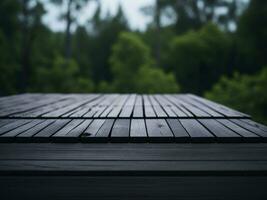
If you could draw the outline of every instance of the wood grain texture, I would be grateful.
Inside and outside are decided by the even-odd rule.
[[[0,173],[0,187],[1,199],[110,199],[201,199],[205,200],[218,199],[266,199],[267,169],[267,127],[252,120],[250,116],[219,104],[190,94],[143,95],[131,94],[23,94],[0,98],[0,143]]]
[[[132,119],[131,122],[130,135],[130,139],[131,141],[140,142],[146,142],[148,140],[147,135],[146,127],[145,122],[145,120],[143,119]]]
[[[267,142],[267,127],[252,120],[250,116],[214,102],[189,94],[137,95],[139,94],[24,94],[0,98],[0,142],[109,142],[208,142]]]
[[[164,119],[146,119],[146,124],[149,140],[149,141],[154,142],[161,142],[172,141],[174,138],[173,134],[169,127],[167,123]]]
[[[111,136],[111,141],[116,142],[124,142],[129,141],[130,121],[129,119],[117,119],[114,124],[114,125],[112,129]]]
[[[192,141],[197,142],[201,142],[214,141],[215,139],[214,135],[213,135],[203,126],[196,120],[194,119],[180,119],[180,121],[183,126],[186,130],[190,136],[192,140]]]

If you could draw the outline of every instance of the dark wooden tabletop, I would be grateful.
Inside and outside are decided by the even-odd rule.
[[[266,187],[267,177],[267,127],[254,121],[249,115],[236,111],[227,107],[190,94],[178,95],[94,94],[23,94],[0,98],[0,155],[0,189],[1,199],[110,199],[204,199],[264,199],[267,195]]]
[[[267,127],[253,121],[249,115],[245,114],[208,100],[190,94],[178,95],[164,95],[106,94],[23,94],[0,98],[0,142],[265,142],[267,137]]]

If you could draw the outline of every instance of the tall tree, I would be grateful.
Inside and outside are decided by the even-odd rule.
[[[156,58],[157,66],[160,66],[161,54],[161,38],[160,34],[161,30],[161,2],[160,0],[156,0],[155,18],[156,30],[157,43],[156,44]]]
[[[154,32],[155,38],[156,43],[155,41],[153,48],[153,53],[155,56],[155,58],[157,66],[160,66],[161,64],[161,44],[162,46],[161,37],[161,29],[162,23],[161,25],[162,11],[163,9],[166,4],[167,3],[163,0],[156,0],[155,3],[155,5],[150,6],[146,6],[140,9],[146,15],[151,15],[153,18],[152,28]]]
[[[249,73],[256,72],[262,67],[267,65],[267,56],[266,58],[267,52],[267,1],[263,0],[251,0],[249,5],[247,9],[244,13],[240,18],[239,22],[236,36],[238,45],[239,56],[237,62],[240,71],[245,73]]]
[[[19,24],[18,18],[19,10],[19,6],[16,0],[0,0],[0,16],[1,14],[0,21],[0,72],[1,70],[0,77],[0,96],[16,92],[16,84],[17,80],[15,76],[16,76],[18,64],[19,55],[18,54],[18,45],[17,47],[18,42]]]
[[[108,15],[101,17],[101,8],[100,4],[88,26],[90,26],[89,33],[92,37],[91,44],[91,48],[90,55],[92,63],[93,69],[93,75],[94,81],[98,83],[99,81],[104,80],[112,80],[112,75],[110,69],[108,60],[111,54],[112,45],[115,43],[118,37],[121,32],[129,30],[128,24],[125,16],[121,6],[119,6],[117,12],[114,16]]]
[[[209,23],[198,31],[192,31],[188,33],[181,36],[177,36],[171,43],[170,64],[172,67],[172,69],[175,73],[177,79],[181,85],[182,92],[190,92],[201,95],[205,91],[209,89],[220,77],[222,74],[226,74],[228,71],[229,56],[230,56],[229,50],[231,43],[228,36],[224,32],[220,31],[216,25]]]
[[[174,19],[174,26],[177,33],[181,34],[190,30],[196,30],[200,28],[208,22],[212,21],[224,27],[225,27],[228,31],[231,23],[236,23],[238,17],[245,6],[246,1],[242,0],[181,0],[157,0],[155,5],[145,7],[143,10],[145,14],[149,15],[156,16],[155,13],[158,13],[163,16],[170,17]],[[156,23],[157,18],[154,16],[154,22]],[[173,12],[169,12],[171,8]],[[226,12],[219,12],[223,10]]]
[[[71,28],[73,24],[77,18],[79,12],[82,8],[84,6],[88,3],[89,0],[50,0],[54,3],[61,6],[66,5],[66,10],[64,14],[63,13],[63,18],[66,22],[65,39],[65,57],[66,59],[70,59],[72,55],[71,47],[72,39]]]
[[[20,56],[21,71],[19,75],[20,79],[21,80],[19,84],[20,86],[20,91],[25,92],[29,86],[29,82],[31,75],[31,64],[30,60],[31,56],[32,46],[38,34],[38,31],[42,25],[42,20],[41,22],[42,17],[45,12],[43,6],[43,4],[38,0],[24,0],[20,1],[21,10],[19,20],[20,18],[21,30],[21,58]]]
[[[162,93],[166,92],[171,93],[179,91],[179,87],[176,82],[174,75],[171,73],[166,74],[162,69],[158,68],[152,67],[154,61],[151,57],[149,48],[138,36],[133,33],[121,33],[117,41],[114,45],[112,49],[112,53],[110,58],[110,62],[113,75],[114,75],[114,79],[112,83],[113,87],[116,92],[123,92],[128,93],[128,92],[151,93]]]

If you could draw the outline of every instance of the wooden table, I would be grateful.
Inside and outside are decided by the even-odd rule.
[[[1,199],[140,199],[265,199],[267,194],[266,188],[267,182],[267,127],[252,120],[250,116],[216,103],[191,94],[177,95],[93,94],[24,94],[0,98],[0,193]]]

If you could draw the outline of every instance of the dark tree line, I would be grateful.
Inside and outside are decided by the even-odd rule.
[[[131,30],[122,8],[120,6],[115,15],[107,14],[103,16],[100,1],[93,0],[0,0],[0,7],[0,95],[5,95],[24,92],[129,92],[152,93],[177,92],[189,92],[202,95],[248,112],[266,110],[266,93],[263,88],[266,88],[267,44],[267,0],[252,0],[248,2],[243,0],[156,0],[155,5],[149,5],[139,10],[145,15],[150,15],[153,19],[144,32]],[[45,3],[53,4],[66,9],[61,14],[61,19],[66,25],[66,29],[61,32],[53,32],[50,28],[43,24],[42,18],[46,14]],[[91,18],[83,25],[79,25],[77,22],[82,10],[89,2],[94,2],[98,5]],[[249,109],[247,104],[242,105],[242,99],[252,100]],[[265,114],[261,112],[259,119],[264,119]],[[251,96],[260,96],[257,100]],[[232,95],[238,93],[243,95]]]

